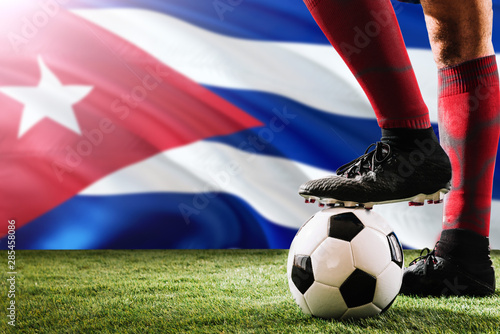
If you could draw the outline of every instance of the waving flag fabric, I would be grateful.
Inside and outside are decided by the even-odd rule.
[[[16,221],[16,246],[21,249],[180,248],[287,248],[296,231],[319,208],[305,204],[295,191],[303,181],[333,173],[336,167],[362,154],[369,144],[378,140],[381,135],[369,103],[355,80],[315,24],[302,1],[226,0],[45,1],[13,2],[0,10],[0,190],[0,248],[5,249],[8,220]],[[417,76],[436,125],[437,77],[420,7],[393,2]],[[391,224],[407,247],[432,246],[439,233],[442,206],[407,207],[405,203],[375,207]],[[492,228],[492,247],[500,247],[499,191],[495,183]]]

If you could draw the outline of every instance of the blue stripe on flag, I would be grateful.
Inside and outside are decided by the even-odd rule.
[[[106,1],[94,0],[76,0],[66,4],[67,8],[137,8],[155,11],[173,16],[205,29],[222,34],[239,38],[273,41],[280,41],[322,44],[329,44],[302,1],[289,1],[285,2],[262,0],[237,0],[233,1],[221,0],[171,0],[167,1],[147,0],[110,0]],[[416,6],[393,1],[393,5],[397,14],[400,25],[408,47],[429,48],[424,19],[420,6]]]
[[[183,249],[196,248],[288,248],[297,230],[276,224],[264,218],[241,198],[223,193],[186,194],[172,193],[142,193],[140,194],[105,196],[76,196],[16,231],[16,249],[118,249],[129,248],[136,249],[179,248]],[[5,236],[0,242],[0,249],[6,249],[7,241]],[[180,210],[184,210],[184,218]]]
[[[67,3],[66,8],[137,8],[155,11],[176,17],[190,23],[214,32],[240,38],[265,40],[286,41],[327,44],[328,42],[316,24],[302,1],[289,1],[285,3],[262,0],[241,1],[209,0],[171,0],[167,1],[147,0],[112,0],[108,1],[92,0],[78,0]]]
[[[167,1],[147,0],[74,0],[64,6],[68,8],[137,8],[155,11],[176,17],[190,23],[208,30],[233,37],[259,40],[297,42],[320,44],[330,44],[314,21],[304,4],[302,0],[282,2],[263,0],[171,0]],[[395,0],[391,0],[407,47],[430,49],[424,18],[421,6],[404,3]],[[494,15],[493,41],[494,45],[500,44],[500,35],[495,32],[500,20],[500,16]],[[500,10],[500,0],[493,0],[493,6],[494,12]]]
[[[381,135],[380,130],[375,119],[369,119],[348,117],[320,111],[295,101],[279,95],[268,93],[244,90],[229,89],[207,86],[205,87],[229,101],[265,124],[264,126],[251,129],[227,136],[209,138],[208,140],[220,142],[254,153],[267,154],[299,161],[320,168],[331,170],[363,154],[368,145],[379,140]]]

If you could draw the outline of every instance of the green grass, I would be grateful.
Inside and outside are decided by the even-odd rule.
[[[372,318],[346,321],[327,321],[302,314],[290,295],[286,278],[286,250],[123,250],[119,251],[16,251],[16,332],[23,333],[259,333],[378,333],[406,333],[415,332],[444,333],[485,332],[498,333],[500,329],[500,292],[489,298],[414,298],[399,296],[386,314]],[[7,324],[7,272],[5,259],[3,278],[0,283],[0,333],[14,332]],[[496,267],[500,269],[500,251],[494,251],[493,256]],[[419,254],[408,250],[405,254],[407,262]],[[7,252],[1,251],[0,256],[7,260]],[[496,282],[500,282],[498,270]]]

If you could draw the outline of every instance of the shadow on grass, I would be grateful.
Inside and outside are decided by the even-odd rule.
[[[352,328],[376,328],[383,331],[393,331],[397,330],[401,331],[430,332],[451,332],[460,333],[467,332],[498,333],[500,330],[500,317],[497,311],[490,311],[498,307],[498,298],[499,292],[497,291],[493,296],[481,299],[466,298],[454,299],[438,298],[434,299],[430,298],[424,298],[420,304],[415,306],[414,302],[410,304],[399,305],[391,309],[386,313],[378,317],[354,320],[346,320],[342,322]],[[482,313],[480,304],[485,303],[487,306]]]

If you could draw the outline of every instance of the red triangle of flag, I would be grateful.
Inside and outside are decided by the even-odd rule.
[[[165,150],[209,137],[230,134],[244,129],[262,125],[259,121],[125,40],[61,8],[45,26],[37,28],[33,22],[32,38],[23,37],[22,29],[33,16],[33,8],[24,15],[27,21],[14,22],[12,17],[4,20],[1,27],[6,34],[0,54],[0,87],[39,87],[41,78],[40,59],[63,86],[79,85],[92,87],[89,93],[80,101],[71,106],[79,128],[80,134],[46,116],[30,126],[19,138],[20,125],[25,115],[25,104],[5,93],[0,93],[0,178],[2,184],[0,192],[1,236],[7,232],[7,219],[16,218],[19,227],[63,202],[105,175]],[[46,96],[48,104],[57,95]]]

